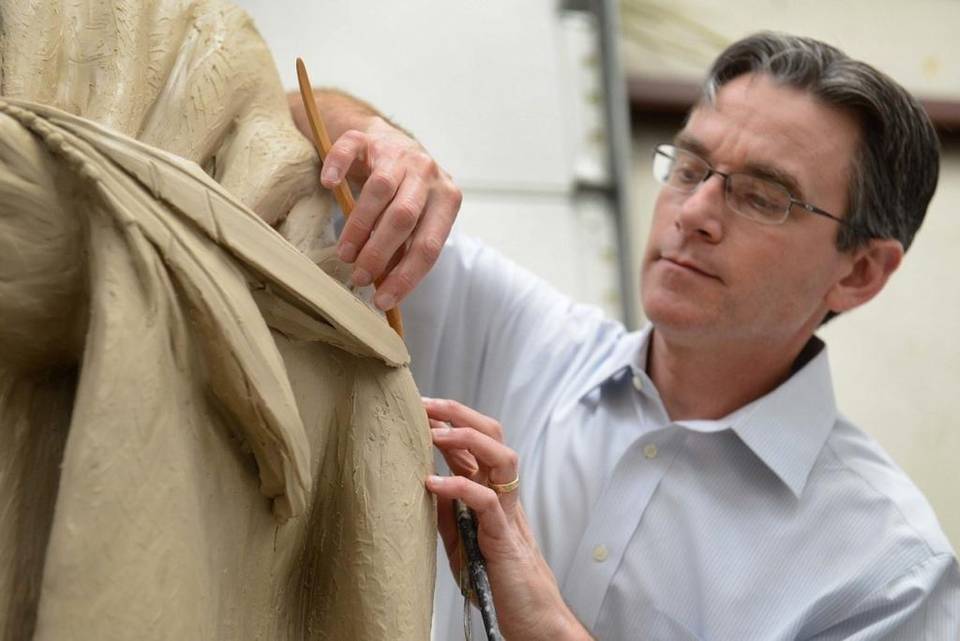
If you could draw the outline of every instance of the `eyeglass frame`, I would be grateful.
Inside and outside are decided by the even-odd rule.
[[[850,225],[849,221],[834,215],[809,203],[800,200],[794,197],[784,185],[772,180],[740,172],[725,173],[716,169],[700,156],[690,151],[669,143],[660,143],[653,148],[653,162],[658,154],[666,157],[671,160],[677,160],[674,156],[667,153],[662,149],[669,149],[689,155],[703,163],[706,170],[701,179],[688,191],[662,181],[654,174],[655,179],[660,184],[679,193],[692,194],[715,174],[723,178],[724,202],[736,213],[760,224],[777,225],[783,224],[789,217],[792,206],[798,206],[805,211],[831,219],[842,225]],[[789,201],[786,207],[783,218],[777,221],[757,218],[744,214],[729,204],[728,198],[730,177],[736,175],[742,175],[774,185],[783,190]]]

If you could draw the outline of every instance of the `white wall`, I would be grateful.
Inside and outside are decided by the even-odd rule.
[[[902,267],[876,300],[828,325],[821,334],[828,341],[841,410],[864,429],[874,435],[928,496],[955,548],[960,549],[960,357],[960,169],[960,147],[945,149],[939,188],[923,225]],[[917,0],[907,3],[863,0],[831,1],[768,0],[733,4],[716,0],[674,0],[668,10],[697,21],[729,41],[761,29],[783,30],[824,39],[884,70],[919,95],[960,98],[960,2],[941,0]],[[718,50],[698,29],[663,26],[658,32],[662,37],[691,37],[693,52],[682,57],[664,54],[664,42],[655,47],[631,46],[628,68],[656,76],[671,75],[699,79]],[[649,175],[649,147],[674,133],[654,126],[635,131],[635,229],[640,230],[636,251],[641,251],[649,221],[649,210],[656,187]],[[665,3],[648,2],[665,8]]]

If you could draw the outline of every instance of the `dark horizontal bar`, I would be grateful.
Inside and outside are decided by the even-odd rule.
[[[684,117],[700,95],[700,86],[694,82],[634,75],[627,77],[627,86],[631,117],[636,123],[646,116],[669,116]],[[920,100],[944,141],[960,142],[960,100],[936,99],[921,99]]]

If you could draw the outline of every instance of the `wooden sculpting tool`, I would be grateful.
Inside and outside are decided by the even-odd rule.
[[[322,119],[317,108],[313,92],[305,66],[301,58],[297,58],[296,64],[299,87],[303,103],[313,136],[314,142],[322,162],[326,157],[332,144]],[[356,205],[347,180],[343,179],[334,190],[334,195],[345,217],[349,217]],[[385,312],[389,326],[396,331],[399,336],[403,337],[403,327],[401,314],[399,308],[391,308]],[[382,276],[374,285],[379,286],[383,279]]]

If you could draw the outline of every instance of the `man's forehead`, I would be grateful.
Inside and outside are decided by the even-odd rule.
[[[702,100],[691,109],[685,129],[700,127],[705,120],[714,125],[731,124],[742,132],[763,136],[762,142],[779,143],[797,147],[802,152],[807,149],[818,150],[829,148],[836,151],[846,147],[845,143],[858,141],[859,125],[855,117],[844,109],[827,104],[811,92],[782,83],[765,73],[750,73],[734,78],[720,87],[711,101]]]
[[[781,182],[795,182],[793,189],[800,193],[818,175],[832,183],[840,179],[845,186],[859,138],[859,127],[854,117],[843,110],[826,105],[815,96],[801,89],[780,84],[765,74],[748,74],[732,80],[718,89],[714,102],[701,101],[690,112],[686,125],[676,138],[678,144],[697,153],[713,164],[731,163],[729,170],[760,169],[760,173],[783,173]]]

